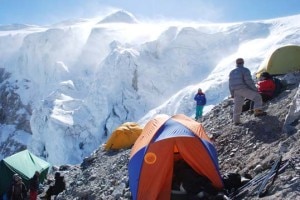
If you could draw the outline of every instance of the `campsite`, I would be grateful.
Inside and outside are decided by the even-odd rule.
[[[47,27],[21,27],[17,26],[1,27],[1,38],[4,42],[0,70],[1,88],[1,124],[0,199],[4,198],[15,174],[19,175],[26,185],[36,171],[40,173],[41,189],[40,200],[51,182],[46,180],[54,175],[58,178],[64,177],[67,184],[66,189],[55,197],[56,200],[184,200],[299,199],[300,193],[300,54],[298,23],[300,16],[255,22],[208,26],[204,25],[172,26],[167,25],[152,39],[148,39],[151,28],[147,29],[126,12],[121,11],[103,19],[119,19],[125,16],[133,23],[113,26],[106,20],[90,23],[88,32],[81,24],[87,25],[85,21],[64,23]],[[235,56],[242,54],[254,80],[267,71],[282,84],[277,95],[263,103],[264,115],[256,116],[250,107],[241,114],[241,122],[234,124],[232,119],[234,103],[233,95],[228,96],[228,69],[235,66]],[[194,118],[194,101],[190,96],[202,87],[210,99],[205,116]],[[132,38],[132,44],[127,36],[132,35],[118,30],[128,27],[139,35],[141,30],[147,34]],[[18,46],[7,51],[7,44],[14,46],[17,40]],[[272,50],[269,55],[264,55],[267,50]],[[98,44],[104,45],[100,52]],[[83,43],[77,44],[79,37]],[[86,38],[82,39],[83,31]]]
[[[235,199],[296,199],[299,197],[300,177],[300,144],[299,121],[294,121],[293,116],[291,112],[295,111],[295,99],[299,98],[299,86],[300,74],[299,73],[290,73],[285,76],[289,79],[288,85],[280,95],[267,103],[266,110],[269,114],[261,118],[257,118],[248,112],[243,113],[242,118],[245,122],[242,126],[234,126],[231,122],[232,100],[226,99],[218,105],[203,117],[200,122],[207,133],[213,137],[213,143],[218,154],[218,160],[221,177],[226,173],[232,172],[242,174],[249,174],[253,177],[261,173],[269,171],[276,160],[281,154],[283,161],[290,160],[292,164],[287,166],[284,171],[280,173],[264,197],[259,198],[255,190],[255,186],[247,188],[249,191]],[[69,186],[66,191],[59,195],[56,199],[71,199],[75,198],[84,199],[132,199],[132,195],[129,182],[129,172],[130,155],[133,156],[131,148],[107,151],[103,147],[99,147],[91,156],[86,158],[80,165],[72,166],[69,165],[61,166],[68,175],[67,181]],[[153,174],[149,174],[147,178],[153,178]],[[161,169],[156,169],[158,174]],[[153,160],[150,155],[149,161]],[[142,144],[135,152],[143,146]]]
[[[23,181],[28,188],[29,180],[33,176],[36,171],[40,172],[40,180],[42,184],[47,177],[48,171],[51,165],[47,162],[38,157],[27,150],[23,150],[0,161],[0,195],[3,195],[11,185],[13,175],[17,173],[23,180]]]
[[[300,200],[300,0],[276,1],[258,0],[206,1],[202,0],[180,1],[145,1],[77,0],[73,1],[47,0],[2,0],[0,8],[0,200],[54,200]]]
[[[279,72],[284,74],[277,77],[284,83],[284,87],[278,96],[268,102],[264,105],[268,115],[258,118],[248,111],[242,113],[241,119],[244,123],[238,126],[234,125],[231,120],[233,101],[229,98],[224,100],[198,121],[182,114],[171,116],[160,114],[153,118],[142,128],[137,122],[125,122],[115,129],[105,143],[79,165],[69,165],[53,166],[54,171],[59,170],[66,177],[67,189],[58,195],[55,199],[94,199],[163,200],[167,199],[176,200],[187,200],[191,199],[186,190],[181,188],[186,186],[180,185],[178,191],[173,189],[175,167],[177,160],[183,161],[198,175],[204,178],[204,182],[210,184],[200,189],[209,189],[211,193],[206,191],[195,199],[295,199],[299,198],[300,176],[300,128],[298,107],[300,91],[299,85],[300,79],[300,73],[297,69],[292,72]],[[1,177],[0,184],[2,194],[8,186],[13,174],[18,173],[23,179],[26,185],[35,171],[41,172],[41,182],[46,178],[49,170],[50,164],[34,155],[27,150],[24,150],[0,161]],[[227,174],[236,174],[247,177],[250,184],[240,185],[231,191],[225,190],[225,178]],[[258,177],[266,177],[271,171],[270,179],[262,179]],[[268,188],[261,192],[259,186]],[[275,163],[279,168],[275,171]],[[190,185],[194,186],[191,178]]]

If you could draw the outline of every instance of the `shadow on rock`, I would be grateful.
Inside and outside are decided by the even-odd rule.
[[[245,127],[249,128],[249,132],[253,134],[255,138],[256,139],[262,142],[267,143],[271,143],[278,140],[281,136],[281,132],[282,122],[279,121],[277,117],[273,116],[267,116],[269,115],[262,117],[261,116],[261,121],[259,123],[256,121],[249,121],[244,124],[246,126]]]

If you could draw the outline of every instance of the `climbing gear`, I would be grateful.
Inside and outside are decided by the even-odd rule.
[[[282,158],[282,156],[280,156],[275,162],[272,167],[271,169],[267,175],[264,179],[262,183],[259,188],[258,195],[258,197],[264,197],[267,192],[269,188],[274,182],[277,177],[278,173],[278,172]],[[265,189],[266,186],[271,176],[273,176],[273,179],[271,184]],[[273,175],[274,173],[274,177]]]
[[[243,195],[247,194],[251,194],[252,192],[257,191],[257,190],[259,186],[258,195],[260,197],[262,197],[266,195],[269,188],[274,182],[277,177],[277,175],[281,173],[289,166],[294,167],[294,165],[291,158],[285,161],[281,161],[282,156],[280,156],[274,163],[272,167],[269,171],[265,172],[258,176],[252,179],[244,185],[232,192],[227,196],[232,200],[237,199]],[[268,187],[266,190],[265,187],[268,181],[272,179],[273,178],[272,182]]]

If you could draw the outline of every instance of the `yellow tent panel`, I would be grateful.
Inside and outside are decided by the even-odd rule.
[[[295,71],[300,70],[300,46],[293,45],[289,45],[287,46],[281,47],[277,49],[268,57],[264,60],[259,68],[256,73],[256,77],[259,77],[262,72],[267,72],[271,74],[272,75],[277,75],[284,74]]]
[[[132,146],[140,135],[143,129],[136,123],[134,122],[126,122],[120,126],[112,133],[110,137],[107,141],[105,145],[105,150],[109,150],[112,149],[116,150],[117,149],[128,148]]]

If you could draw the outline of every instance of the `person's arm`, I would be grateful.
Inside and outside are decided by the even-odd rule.
[[[194,97],[194,99],[196,102],[198,98],[198,94],[197,93]]]
[[[26,198],[27,196],[27,189],[24,183],[22,183],[22,192],[23,198]]]
[[[243,77],[246,85],[251,89],[255,91],[257,91],[257,89],[253,80],[251,76],[250,70],[247,68],[245,68],[243,73]]]
[[[228,85],[230,93],[230,97],[233,98],[234,97],[234,93],[232,88],[231,85],[231,78],[232,74],[231,76],[232,72],[230,72],[229,77],[229,81]]]

